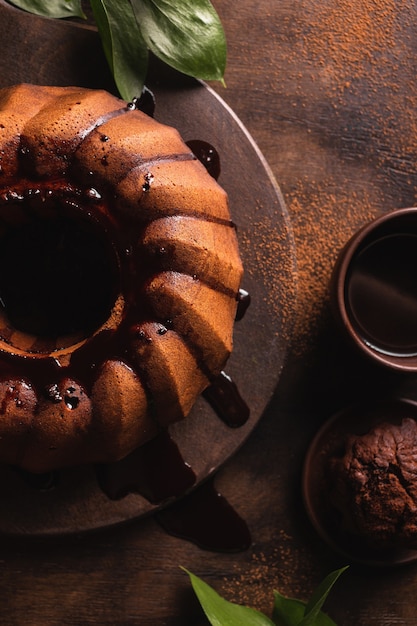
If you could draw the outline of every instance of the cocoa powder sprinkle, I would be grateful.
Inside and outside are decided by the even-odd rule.
[[[297,342],[295,349],[301,352],[314,338],[323,318],[322,313],[328,302],[328,285],[333,264],[341,247],[359,227],[382,212],[415,204],[417,197],[417,125],[415,113],[417,98],[417,84],[413,76],[415,56],[410,19],[415,13],[414,3],[409,0],[327,0],[322,3],[305,4],[297,14],[298,22],[293,27],[294,44],[286,59],[293,81],[288,99],[293,101],[294,113],[288,119],[292,123],[282,141],[303,146],[303,156],[299,155],[291,172],[291,163],[277,161],[273,168],[279,178],[289,210],[296,240],[300,290],[295,335]],[[305,92],[306,80],[310,85]],[[407,90],[402,88],[407,80]]]

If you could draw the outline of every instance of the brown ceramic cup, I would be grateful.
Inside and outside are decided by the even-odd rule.
[[[332,301],[336,318],[344,332],[358,349],[375,362],[396,370],[407,372],[417,371],[417,208],[405,208],[386,213],[367,224],[352,237],[341,251],[335,265],[331,281]]]

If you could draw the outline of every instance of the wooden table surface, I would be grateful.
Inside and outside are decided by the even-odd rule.
[[[230,600],[248,604],[270,614],[274,589],[304,600],[327,572],[347,562],[327,548],[313,531],[303,509],[300,492],[300,475],[307,446],[319,426],[336,410],[365,395],[370,398],[381,390],[413,395],[414,379],[388,375],[354,356],[333,328],[328,303],[328,280],[339,248],[360,225],[382,212],[415,204],[417,181],[417,127],[414,120],[417,107],[417,5],[410,0],[279,0],[242,0],[238,3],[214,0],[228,38],[227,88],[214,87],[247,127],[266,158],[282,190],[291,220],[297,249],[299,293],[292,348],[273,399],[258,426],[239,452],[219,471],[214,484],[246,522],[252,537],[251,547],[238,553],[214,553],[167,534],[153,517],[99,533],[49,539],[0,539],[0,624],[8,625],[55,626],[72,625],[201,625],[207,623],[180,566],[184,566],[206,580]],[[393,569],[371,569],[353,565],[337,584],[325,607],[339,626],[417,625],[414,597],[417,590],[417,563]],[[43,47],[21,31],[12,34],[10,45]]]

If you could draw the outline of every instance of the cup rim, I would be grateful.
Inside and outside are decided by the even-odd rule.
[[[336,315],[339,319],[345,332],[362,352],[376,362],[399,371],[417,372],[417,355],[393,355],[381,352],[368,345],[359,334],[351,320],[346,303],[346,286],[349,269],[354,258],[361,250],[367,240],[378,241],[379,236],[372,240],[371,235],[386,224],[410,216],[415,216],[417,220],[417,207],[408,207],[390,211],[375,218],[358,230],[348,241],[342,249],[335,264],[332,281],[334,286],[334,298],[336,306]],[[416,222],[416,235],[417,233],[417,221]]]

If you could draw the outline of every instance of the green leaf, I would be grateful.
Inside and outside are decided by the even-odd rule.
[[[276,591],[274,591],[274,599],[273,620],[276,626],[298,626],[303,618],[305,611],[306,603],[292,598],[288,598]]]
[[[34,14],[52,18],[59,18],[78,17],[85,18],[85,15],[82,9],[81,0],[9,0],[9,2],[19,8]]]
[[[274,626],[273,622],[263,614],[251,608],[232,603],[224,599],[213,589],[198,577],[184,569],[190,577],[192,586],[207,617],[212,626]]]
[[[340,576],[348,567],[344,567],[330,573],[320,584],[314,592],[306,607],[305,616],[298,626],[315,626],[318,624],[317,619],[320,613],[322,607],[330,591],[337,580]]]
[[[137,25],[131,4],[126,0],[90,0],[95,21],[98,28],[106,58],[109,65],[121,97],[128,101],[135,97],[140,97],[144,86],[148,64],[148,50]]]
[[[94,16],[108,64],[120,94],[126,101],[141,95],[147,74],[149,50],[166,63],[181,72],[197,78],[223,81],[226,62],[226,41],[222,24],[210,0],[90,0]],[[84,17],[81,0],[8,0],[15,6],[32,13],[53,18]]]
[[[226,60],[226,41],[224,31],[217,13],[209,0],[178,0],[174,2],[170,0],[130,0],[144,39],[149,49],[164,62],[185,74],[205,80],[222,80],[224,75]]]
[[[273,620],[276,626],[300,626],[303,622],[306,610],[306,603],[296,599],[285,597],[275,590],[274,595],[274,601]],[[314,621],[314,626],[336,626],[332,619],[322,612],[319,612]]]
[[[321,611],[321,609],[330,591],[339,577],[348,567],[344,567],[330,573],[320,584],[316,589],[308,603],[303,602],[295,599],[285,597],[275,590],[274,595],[274,601],[273,620],[277,626],[336,626],[333,620]]]

